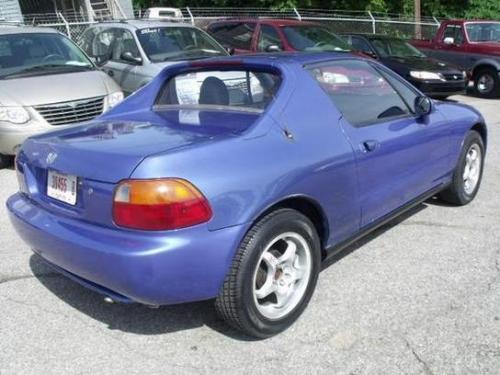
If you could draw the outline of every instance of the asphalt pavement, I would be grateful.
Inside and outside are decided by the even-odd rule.
[[[18,189],[14,170],[0,170],[0,374],[229,374],[462,374],[500,374],[500,101],[458,96],[451,99],[473,105],[483,113],[489,126],[489,144],[482,187],[475,201],[466,207],[451,207],[432,200],[420,205],[404,216],[390,223],[350,248],[321,272],[315,295],[303,316],[286,332],[270,339],[258,341],[250,340],[225,326],[215,315],[211,301],[152,309],[138,305],[106,304],[102,297],[53,272],[19,239],[11,226],[3,202]]]

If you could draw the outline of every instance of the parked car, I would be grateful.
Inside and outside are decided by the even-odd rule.
[[[346,51],[350,49],[344,41],[326,27],[320,24],[288,19],[230,19],[212,22],[206,30],[225,47],[231,49],[233,53],[240,54],[260,52],[299,51],[311,52],[332,51]]]
[[[164,22],[164,21],[125,20],[114,22],[103,22],[90,26],[83,35],[80,41],[80,45],[87,54],[93,58],[99,66],[121,86],[126,95],[130,94],[145,85],[165,67],[171,64],[181,61],[195,60],[210,57],[228,55],[227,51],[205,32],[189,24]]]
[[[6,202],[13,225],[33,250],[60,272],[115,301],[140,303],[154,306],[215,298],[218,314],[235,327],[252,336],[267,337],[286,329],[303,311],[312,296],[322,261],[407,209],[436,194],[453,204],[464,205],[473,200],[481,182],[487,132],[483,117],[469,106],[447,102],[433,102],[396,74],[376,62],[342,53],[264,55],[218,58],[175,65],[162,71],[150,84],[89,125],[26,140],[15,160],[21,189]],[[229,73],[247,80],[241,87],[245,95],[229,90],[223,81]],[[255,97],[250,78],[258,79],[260,94]]]
[[[119,87],[105,74],[99,71],[83,52],[65,36],[51,29],[19,26],[2,26],[0,30],[0,169],[11,164],[12,157],[25,139],[30,136],[93,119],[122,100],[123,95]]]
[[[414,40],[410,42],[430,56],[455,64],[470,72],[474,83],[475,92],[479,97],[492,98],[500,96],[500,21],[473,21],[451,20],[442,22],[433,40]]]
[[[435,98],[442,99],[452,95],[465,93],[468,83],[467,72],[451,64],[447,63],[428,57],[403,39],[388,36],[373,34],[345,33],[342,36],[352,48],[376,59],[397,73],[410,82],[425,94]]]
[[[167,7],[154,7],[152,8],[148,8],[142,17],[148,19],[156,20],[183,21],[183,15],[181,10],[177,8]]]

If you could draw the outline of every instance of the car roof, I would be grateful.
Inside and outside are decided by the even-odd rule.
[[[188,23],[171,21],[151,20],[146,19],[142,20],[124,20],[107,22],[107,21],[92,25],[95,26],[101,26],[103,25],[117,27],[123,27],[131,29],[157,28],[160,27],[182,27],[193,28],[196,27]]]
[[[279,53],[265,53],[238,55],[223,57],[216,57],[197,61],[193,63],[197,66],[202,66],[206,63],[207,67],[217,67],[218,63],[222,65],[226,64],[235,66],[235,61],[241,61],[242,64],[260,64],[272,66],[276,66],[292,64],[307,65],[348,58],[360,60],[365,60],[362,58],[349,52],[319,52],[315,53],[293,52],[281,52]]]
[[[51,28],[43,27],[39,27],[25,26],[21,24],[18,25],[14,24],[0,24],[0,35],[14,34],[33,33],[60,33],[56,30]]]
[[[392,39],[405,40],[402,38],[398,37],[389,35],[381,34],[364,33],[348,32],[344,32],[342,33],[337,34],[343,36],[341,35],[347,36],[345,35],[363,37],[370,40],[373,39]]]
[[[221,23],[226,22],[234,22],[257,23],[276,26],[278,27],[285,26],[300,26],[313,25],[318,26],[322,24],[306,21],[300,21],[296,19],[288,19],[266,18],[228,18],[226,19],[218,20],[213,22],[213,24]]]

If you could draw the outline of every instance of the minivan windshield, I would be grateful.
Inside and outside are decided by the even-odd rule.
[[[283,27],[283,31],[288,41],[295,50],[302,51],[318,52],[329,51],[349,51],[350,47],[339,37],[324,27],[309,25],[304,25],[300,26],[287,26]]]
[[[482,22],[480,23],[466,23],[466,28],[469,39],[472,42],[500,42],[500,22]]]
[[[94,65],[77,46],[67,38],[57,33],[21,33],[17,34],[8,34],[0,35],[0,79],[71,72],[94,69]]]
[[[137,35],[144,51],[152,62],[175,61],[191,60],[217,56],[226,56],[227,52],[210,37],[203,32],[195,28],[187,27],[154,27],[142,29],[137,31]]]
[[[408,43],[403,40],[394,38],[375,38],[371,39],[373,47],[374,47],[378,55],[385,57],[417,57],[421,58],[426,57],[423,53]]]

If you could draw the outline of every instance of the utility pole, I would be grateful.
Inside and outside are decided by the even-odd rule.
[[[422,35],[421,28],[421,0],[414,0],[414,4],[415,22],[415,38],[417,39],[421,39]]]

